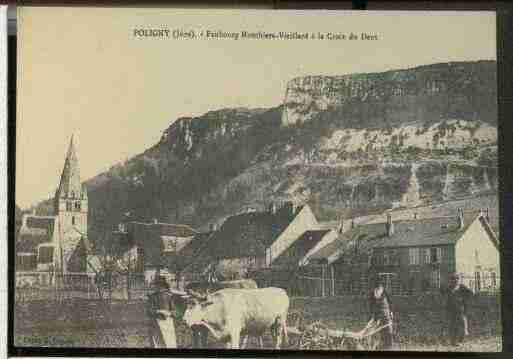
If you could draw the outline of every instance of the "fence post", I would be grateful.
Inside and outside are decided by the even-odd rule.
[[[330,266],[331,272],[331,295],[334,296],[335,296],[335,280],[334,267],[332,266]]]
[[[322,265],[321,270],[321,296],[324,297],[325,297],[325,267],[326,266]]]

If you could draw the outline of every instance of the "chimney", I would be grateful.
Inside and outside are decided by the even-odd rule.
[[[277,209],[276,203],[272,202],[269,206],[269,213],[274,214],[276,213],[276,209]]]
[[[416,221],[418,218],[418,213],[416,212],[414,212],[413,217]]]
[[[463,229],[464,225],[463,212],[461,208],[458,208],[458,215],[457,217],[458,229]]]
[[[123,223],[119,223],[118,226],[118,231],[124,233],[125,231],[125,224]]]
[[[216,229],[216,225],[215,223],[211,223],[210,222],[209,227],[210,232],[216,231],[217,227]]]
[[[489,223],[490,221],[489,208],[486,208],[485,211],[485,218]]]
[[[354,217],[353,219],[352,217],[351,222],[351,229],[354,229],[355,227]]]
[[[158,219],[154,218],[153,220],[153,224],[158,224],[159,223]]]
[[[387,215],[386,230],[388,238],[389,237],[391,237],[394,233],[394,224],[392,220],[392,216],[389,212]]]

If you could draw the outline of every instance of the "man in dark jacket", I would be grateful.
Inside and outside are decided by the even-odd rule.
[[[461,283],[461,277],[456,273],[452,273],[449,277],[449,283],[447,293],[446,309],[448,321],[448,332],[451,345],[457,346],[463,341],[464,337],[469,335],[468,322],[468,306],[473,294],[471,290]]]
[[[381,326],[388,325],[381,330],[382,344],[382,349],[389,350],[394,347],[393,332],[393,317],[392,304],[388,293],[385,291],[383,282],[380,278],[376,278],[368,297],[369,309],[371,317],[368,327],[373,325],[381,327]]]
[[[180,301],[178,296],[173,295],[165,278],[161,276],[157,276],[154,281],[155,291],[148,296],[148,304],[147,308],[149,320],[149,333],[152,346],[156,348],[176,348],[177,344],[174,318],[179,319],[185,309]]]

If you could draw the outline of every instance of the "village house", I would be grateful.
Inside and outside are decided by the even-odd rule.
[[[169,281],[174,281],[177,268],[181,266],[185,256],[183,251],[187,247],[193,248],[200,242],[199,238],[204,236],[187,225],[162,223],[154,219],[153,221],[148,223],[133,221],[120,224],[117,230],[113,232],[114,240],[119,244],[123,262],[129,271],[135,274],[144,275],[144,279],[146,283],[151,283],[157,273],[168,278]]]
[[[393,221],[392,214],[388,213],[386,223],[378,223],[359,225],[340,235],[339,238],[311,255],[307,264],[313,266],[325,266],[323,272],[326,280],[333,284],[333,290],[325,293],[332,294],[340,294],[350,292],[363,292],[367,290],[369,278],[375,275],[382,277],[389,291],[393,293],[412,293],[422,291],[437,290],[446,285],[449,273],[456,272],[463,274],[465,283],[475,291],[497,290],[499,285],[499,243],[487,212],[466,211],[458,210],[457,216],[451,217],[426,218],[422,219],[416,215],[410,220]]]
[[[184,275],[190,275],[194,273],[201,273],[214,269],[225,278],[243,276],[251,272],[271,267],[279,257],[299,239],[303,237],[304,241],[311,239],[316,245],[328,231],[319,234],[314,231],[309,234],[307,232],[317,229],[318,223],[309,205],[295,206],[290,202],[286,202],[279,206],[275,204],[271,205],[267,211],[257,211],[253,210],[230,217],[212,235],[204,247],[191,264],[183,269]]]
[[[464,214],[460,208],[456,218],[434,218],[405,221],[394,224],[390,215],[387,222],[385,234],[374,240],[372,256],[372,263],[373,271],[384,279],[388,287],[398,290],[406,290],[412,292],[430,290],[437,290],[446,285],[449,273],[458,272],[463,276],[463,281],[476,292],[487,290],[494,291],[498,289],[500,270],[499,263],[500,259],[498,238],[493,230],[488,217],[482,212],[477,213],[473,212]]]
[[[64,273],[87,272],[87,253],[91,249],[87,237],[88,200],[86,187],[81,184],[78,159],[72,137],[69,146],[59,185],[54,197],[53,204],[54,216],[39,216],[32,213],[23,215],[21,225],[16,240],[16,273],[25,271],[40,272],[43,279],[48,281],[54,271]]]

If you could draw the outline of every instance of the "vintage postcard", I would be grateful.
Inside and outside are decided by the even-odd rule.
[[[502,347],[499,213],[498,208],[496,12],[380,12],[21,7],[18,14],[18,40],[14,339],[15,347],[233,349],[448,351],[498,352]]]

